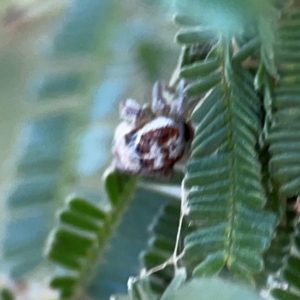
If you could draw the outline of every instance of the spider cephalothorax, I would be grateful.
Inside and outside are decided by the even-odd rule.
[[[153,88],[151,110],[147,107],[143,107],[134,100],[129,99],[120,105],[120,113],[121,117],[124,121],[117,127],[114,138],[113,145],[113,153],[116,168],[121,171],[150,177],[153,176],[168,176],[172,171],[174,164],[180,160],[184,154],[187,144],[191,139],[193,135],[193,130],[190,124],[186,121],[185,116],[186,111],[183,108],[183,96],[180,96],[169,105],[163,95],[163,88],[161,82],[156,82]]]

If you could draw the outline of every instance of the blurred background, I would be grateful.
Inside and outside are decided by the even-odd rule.
[[[118,103],[128,97],[144,102],[150,101],[152,84],[158,79],[168,80],[176,63],[180,48],[173,41],[176,29],[171,20],[172,14],[171,7],[157,0],[0,0],[0,155],[1,159],[0,178],[1,189],[0,214],[1,231],[0,236],[1,274],[8,274],[13,278],[42,278],[52,269],[42,258],[46,239],[55,222],[55,214],[62,206],[67,195],[74,192],[104,207],[108,204],[101,180],[104,171],[110,163],[111,157],[110,150],[114,128],[118,122]],[[136,274],[139,268],[138,254],[146,245],[147,231],[154,215],[165,201],[164,197],[152,199],[150,193],[145,194],[141,189],[136,192],[135,197],[126,214],[118,231],[111,242],[88,294],[105,300],[113,292],[125,292],[128,276]]]

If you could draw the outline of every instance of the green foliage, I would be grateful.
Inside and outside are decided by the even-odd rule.
[[[91,277],[100,255],[118,220],[130,199],[130,195],[134,185],[135,179],[113,171],[106,174],[105,178],[106,188],[109,196],[110,206],[108,210],[103,210],[96,205],[84,199],[73,197],[67,200],[63,209],[58,215],[58,223],[51,233],[47,253],[48,258],[63,267],[64,271],[58,269],[58,273],[52,277],[50,284],[52,288],[59,290],[62,298],[74,296],[79,297],[84,292],[84,288],[90,283]]]
[[[4,264],[12,277],[18,278],[30,271],[40,263],[42,259],[42,254],[46,237],[52,225],[54,212],[56,208],[55,203],[61,192],[62,187],[68,180],[70,164],[69,158],[65,154],[67,149],[72,148],[69,138],[77,124],[72,113],[63,112],[65,113],[53,113],[33,119],[25,123],[18,140],[21,141],[20,145],[22,149],[17,157],[16,164],[15,179],[9,190],[5,203],[9,217],[4,229],[3,252],[5,259]],[[24,232],[19,228],[27,228]]]
[[[146,270],[150,270],[150,269],[166,262],[172,255],[174,250],[176,237],[178,229],[180,212],[180,202],[171,203],[165,206],[156,217],[151,228],[151,236],[148,242],[149,249],[141,253],[140,257]],[[174,276],[173,266],[170,265],[160,271],[156,272],[150,276],[150,282],[153,290],[160,295],[164,291]]]
[[[274,298],[280,300],[291,299],[299,299],[300,285],[300,275],[299,273],[300,261],[298,257],[299,253],[299,236],[298,234],[294,242],[298,244],[296,247],[297,252],[297,256],[295,255],[289,255],[284,264],[284,266],[281,270],[281,274],[279,278],[279,284],[271,289],[271,293]]]
[[[201,299],[212,300],[216,299],[229,300],[237,300],[241,299],[254,300],[263,300],[258,295],[246,286],[217,278],[204,278],[200,279],[194,279],[181,286],[178,290],[173,300],[187,299],[191,300],[195,300],[199,299],[199,295],[201,295]]]
[[[14,298],[12,294],[9,289],[5,288],[3,288],[2,290],[1,288],[0,295],[0,299],[3,300],[14,300]]]
[[[88,289],[88,294],[94,299],[106,299],[111,295],[116,293],[116,291],[125,293],[127,290],[127,282],[129,277],[135,275],[140,267],[139,258],[139,253],[147,247],[148,232],[151,231],[153,219],[157,215],[158,211],[171,201],[170,197],[144,188],[138,187],[133,196],[133,199],[128,206],[123,216],[116,229],[109,240],[103,254],[95,275]],[[120,248],[122,253],[120,256]]]
[[[194,276],[211,276],[221,271],[225,266],[239,277],[250,282],[254,281],[253,274],[261,272],[264,267],[262,255],[270,243],[276,223],[276,217],[271,212],[263,210],[267,200],[261,178],[261,169],[257,147],[261,126],[260,101],[253,89],[253,78],[249,72],[240,67],[240,63],[255,50],[259,44],[257,40],[252,40],[239,52],[234,56],[231,50],[231,43],[225,37],[218,40],[215,36],[216,43],[212,45],[206,57],[191,63],[185,63],[181,69],[181,77],[192,79],[186,87],[186,95],[203,97],[202,101],[196,106],[191,117],[196,126],[194,139],[192,143],[190,159],[187,164],[184,185],[189,192],[183,209],[189,221],[199,228],[185,237],[185,262],[191,269]],[[178,34],[177,40],[194,49],[194,54],[198,50],[196,45],[200,42],[206,43],[213,34],[197,30],[187,30]]]
[[[162,45],[158,44],[151,39],[152,40],[145,39],[145,40],[138,44],[136,50],[136,56],[137,60],[141,65],[145,71],[146,73],[147,78],[149,82],[155,82],[159,76],[161,72],[161,67],[162,67],[160,59],[161,59],[167,51],[168,50],[164,49]]]
[[[145,278],[143,278],[137,282],[135,281],[131,281],[131,279],[129,279],[128,286],[128,290],[130,297],[131,300],[156,300],[157,298],[156,296],[151,289],[151,286],[149,281],[147,277]]]
[[[272,122],[270,128],[270,132],[267,139],[270,145],[270,152],[272,156],[270,163],[270,168],[276,182],[279,186],[279,192],[284,197],[292,197],[300,193],[300,169],[299,165],[300,153],[300,139],[299,130],[300,126],[299,85],[300,80],[299,69],[299,55],[300,45],[298,41],[298,32],[300,24],[300,16],[299,9],[291,7],[284,10],[276,37],[275,57],[278,67],[278,71],[280,75],[280,79],[273,91],[272,114]]]
[[[266,203],[266,199],[260,179],[260,168],[258,160],[258,155],[255,149],[259,132],[259,119],[257,118],[258,102],[253,94],[247,94],[247,77],[241,71],[240,75],[244,80],[244,86],[238,85],[231,79],[230,85],[217,86],[204,101],[202,105],[207,105],[208,111],[204,118],[198,116],[203,113],[200,106],[194,110],[194,120],[198,122],[190,160],[187,166],[187,172],[185,180],[185,187],[190,189],[186,206],[188,218],[193,223],[199,223],[200,229],[186,238],[186,258],[200,264],[194,270],[194,275],[207,274],[211,275],[221,270],[225,263],[235,273],[250,278],[250,274],[259,272],[264,268],[261,255],[268,245],[272,236],[276,218],[269,212],[260,211]],[[228,107],[225,111],[221,107]],[[255,227],[252,223],[256,220]],[[240,103],[242,98],[244,103]]]
[[[186,104],[194,107],[190,117],[195,130],[184,172],[178,171],[169,183],[173,192],[178,190],[177,201],[168,196],[160,196],[167,189],[158,178],[138,181],[142,187],[135,196],[137,203],[133,210],[129,205],[137,178],[114,171],[106,174],[104,184],[108,196],[101,194],[101,206],[82,197],[69,197],[59,212],[47,246],[47,257],[56,264],[50,280],[51,287],[59,291],[62,298],[82,299],[87,292],[96,297],[106,297],[97,293],[107,276],[108,291],[125,292],[119,283],[127,276],[141,275],[128,281],[128,295],[116,296],[111,299],[142,300],[199,299],[199,295],[204,299],[260,299],[258,292],[279,300],[300,298],[300,260],[299,201],[297,197],[300,193],[300,145],[299,64],[300,1],[268,0],[177,0],[177,13],[173,20],[180,28],[175,39],[182,49],[179,65],[171,81],[173,88],[180,80],[184,80],[184,99]],[[10,263],[22,249],[27,254],[32,241],[16,235],[18,227],[25,226],[32,229],[32,238],[37,242],[36,253],[40,250],[49,224],[43,221],[50,201],[58,196],[58,175],[63,159],[62,136],[66,127],[57,128],[41,125],[34,127],[40,140],[32,139],[32,147],[21,157],[17,167],[18,181],[8,197],[7,206],[12,212],[20,210],[22,218],[8,222],[6,231],[14,236],[13,242],[5,242],[4,250]],[[84,8],[92,14],[85,30],[73,30],[75,17],[85,13],[75,8],[67,19],[66,31],[55,38],[53,45],[56,52],[62,54],[74,53],[79,54],[89,53],[96,43],[92,38],[100,24],[98,16],[92,9],[108,12],[108,2],[89,0]],[[59,76],[49,76],[36,91],[39,99],[58,98],[63,95],[71,95],[82,91],[84,73],[67,71]],[[149,80],[155,81],[167,63],[163,58],[167,51],[164,44],[157,44],[152,38],[143,40],[133,52]],[[129,248],[136,250],[135,257],[144,244],[133,227],[146,227],[155,213],[147,248],[140,255],[143,271],[125,253]],[[15,262],[15,269],[22,274],[40,261],[41,257],[37,255],[32,260]],[[23,217],[23,210],[41,200],[42,213],[34,218]],[[10,294],[2,290],[1,298],[10,300]],[[119,267],[126,260],[126,272]],[[78,24],[84,26],[85,20],[83,16]],[[124,238],[127,232],[132,239]],[[247,283],[249,287],[244,287],[241,282]],[[155,210],[165,204],[160,211]],[[80,35],[82,43],[77,42]],[[129,206],[127,218],[125,212]],[[145,186],[153,191],[148,192]]]
[[[154,297],[152,293],[146,278],[134,283],[129,282],[129,297],[124,299],[137,300],[158,300],[156,299],[165,300],[174,300],[185,299],[194,300],[203,299],[212,300],[216,299],[233,300],[238,299],[257,300],[261,300],[263,299],[247,286],[225,280],[218,278],[197,278],[186,282],[187,276],[185,268],[178,269],[171,283],[161,298]],[[111,300],[119,299],[123,299],[122,297],[112,297]]]
[[[264,257],[265,265],[265,269],[264,273],[268,275],[276,273],[283,265],[285,260],[291,249],[292,243],[292,236],[291,236],[293,232],[291,227],[285,228],[280,227],[278,228],[277,228],[275,236],[269,248],[265,254]]]
[[[181,208],[189,228],[180,233],[184,238],[179,261],[185,276],[169,264],[134,283],[130,292],[131,299],[152,299],[154,291],[166,299],[196,299],[200,293],[206,299],[233,299],[233,293],[222,290],[222,282],[218,282],[217,287],[210,290],[207,286],[215,280],[208,280],[201,290],[199,282],[194,285],[200,288],[196,292],[191,284],[183,284],[187,277],[210,277],[218,275],[236,278],[264,290],[268,288],[275,299],[297,299],[300,286],[298,267],[299,263],[297,252],[299,247],[298,226],[295,214],[288,211],[287,198],[298,195],[300,183],[297,163],[299,159],[298,123],[300,119],[297,88],[298,80],[298,10],[291,5],[283,9],[283,3],[248,1],[229,1],[225,4],[218,1],[178,1],[179,12],[174,19],[181,28],[175,39],[183,47],[179,75],[186,83],[184,91],[187,103],[195,99],[200,99],[191,116],[195,132],[183,182],[184,190],[181,207],[177,212],[177,218],[173,220],[167,206],[153,226],[149,249],[141,254],[146,271],[169,260],[175,248],[176,229]],[[255,292],[241,297],[248,299],[260,299]],[[239,290],[238,299],[243,293]]]
[[[2,112],[1,119],[3,124],[1,133],[11,137],[5,140],[1,134],[2,149],[12,154],[8,157],[2,157],[2,161],[10,162],[3,169],[5,184],[10,186],[5,196],[1,222],[5,218],[3,228],[1,261],[2,271],[14,278],[27,277],[40,270],[43,263],[43,250],[46,238],[53,225],[55,212],[61,205],[61,201],[65,196],[67,186],[72,185],[77,176],[74,166],[78,143],[78,119],[82,120],[86,115],[89,103],[86,91],[92,87],[101,64],[97,58],[97,71],[91,61],[95,60],[94,52],[101,42],[101,51],[110,46],[103,41],[108,32],[106,27],[113,1],[87,0],[84,5],[81,1],[72,0],[62,12],[61,19],[57,14],[64,1],[55,6],[51,1],[46,5],[41,1],[31,1],[27,3],[16,2],[8,4],[18,14],[12,13],[18,25],[20,20],[26,24],[19,36],[14,30],[6,36],[8,43],[8,49],[1,48],[1,67],[3,76],[0,76]],[[46,37],[49,43],[46,48],[40,36]],[[1,27],[1,35],[7,29],[5,25]],[[16,140],[17,144],[11,148],[10,143]],[[35,26],[25,26],[32,22]],[[11,108],[5,112],[5,106]],[[13,89],[13,94],[6,92]],[[113,9],[114,16],[118,11]],[[55,22],[52,15],[54,9]],[[0,12],[2,19],[4,10]],[[119,22],[117,17],[113,23]],[[13,167],[10,161],[15,161]],[[23,20],[24,12],[27,16]],[[12,39],[13,43],[8,42]]]
[[[177,270],[176,271],[173,278],[171,282],[163,294],[161,298],[161,300],[170,300],[174,299],[176,292],[176,290],[184,284],[187,278],[186,270],[183,268]]]

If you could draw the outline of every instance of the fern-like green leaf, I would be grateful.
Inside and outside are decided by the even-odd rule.
[[[276,267],[271,274],[274,278],[275,271],[280,275],[275,277],[278,283],[277,285],[271,287],[271,293],[274,298],[278,300],[284,300],[286,299],[291,300],[300,298],[300,261],[299,257],[300,249],[300,237],[299,224],[295,212],[290,212],[287,217],[288,222],[287,227],[284,231],[282,230],[277,234],[275,243],[273,242],[271,247],[266,254],[266,259],[274,258],[269,262],[268,266],[273,268]]]
[[[186,236],[184,252],[187,264],[192,268],[194,276],[210,276],[219,272],[225,265],[237,276],[253,283],[253,274],[261,272],[264,266],[262,254],[267,248],[272,237],[276,222],[276,216],[268,211],[263,210],[266,200],[265,192],[261,182],[261,168],[256,148],[261,127],[261,123],[259,110],[260,104],[253,87],[253,78],[236,64],[232,63],[233,58],[225,43],[218,46],[220,55],[218,73],[219,81],[208,87],[209,91],[193,112],[192,119],[196,124],[195,137],[192,143],[191,156],[187,166],[187,172],[184,182],[185,188],[189,190],[186,202],[186,212],[188,220],[200,228]],[[201,81],[201,77],[187,87],[187,91],[194,85]]]
[[[300,25],[300,17],[299,10],[292,6],[288,6],[283,12],[280,29],[277,29],[275,54],[280,78],[274,91],[272,123],[268,137],[268,141],[270,145],[270,150],[272,157],[270,161],[270,168],[274,175],[275,180],[279,183],[279,191],[283,197],[291,197],[300,194],[300,170],[298,167],[300,156],[300,137],[299,133],[300,123],[300,109],[299,105],[300,101],[299,90],[300,75],[299,64],[299,55],[300,45],[298,41]]]
[[[259,47],[261,44],[260,40],[256,37],[252,38],[250,40],[245,43],[244,42],[238,52],[234,54],[233,59],[233,63],[234,63],[238,64],[243,62],[246,59],[253,54],[257,54],[255,53],[257,52]]]
[[[180,203],[174,201],[164,207],[154,221],[151,230],[152,235],[149,240],[148,245],[148,249],[141,253],[140,257],[145,268],[148,270],[158,265],[165,263],[171,256],[173,254],[178,227],[180,214]],[[160,271],[155,273],[150,276],[150,281],[153,289],[156,293],[161,294],[172,279],[174,275],[173,266],[168,266]]]
[[[60,290],[61,297],[80,296],[89,282],[95,266],[104,247],[111,233],[130,198],[129,196],[134,186],[135,179],[115,172],[111,172],[106,175],[105,181],[110,201],[110,208],[104,211],[96,205],[84,199],[73,197],[67,200],[64,208],[58,215],[58,223],[51,233],[47,251],[48,258],[64,268],[63,273],[60,269],[57,274],[53,276],[50,284],[52,288]]]
[[[138,188],[135,192],[132,200],[128,206],[125,213],[111,237],[106,244],[105,250],[99,262],[95,275],[88,288],[88,295],[94,299],[106,299],[111,295],[116,293],[125,293],[127,290],[127,281],[130,276],[135,276],[139,273],[142,266],[139,262],[139,255],[147,246],[149,226],[152,224],[154,218],[158,213],[161,208],[171,201],[170,196],[165,196],[153,191],[149,191],[148,189]],[[175,201],[179,202],[176,198]]]

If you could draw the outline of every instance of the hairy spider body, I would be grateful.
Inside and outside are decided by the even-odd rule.
[[[162,86],[157,82],[153,90],[152,112],[154,117],[146,116],[145,110],[134,101],[130,99],[121,104],[121,117],[127,121],[121,123],[116,130],[113,145],[113,152],[116,167],[121,171],[136,174],[140,174],[147,177],[156,176],[168,176],[171,174],[174,164],[180,160],[184,155],[187,143],[191,138],[193,134],[192,126],[184,120],[182,113],[178,114],[178,102],[176,102],[176,113],[172,114],[172,105],[168,105],[162,95]]]

